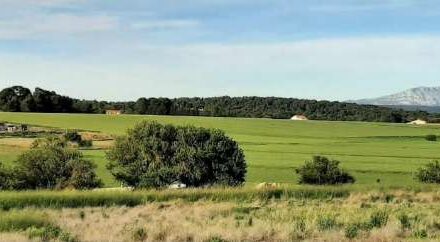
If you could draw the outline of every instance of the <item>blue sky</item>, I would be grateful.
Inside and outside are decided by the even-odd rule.
[[[37,86],[80,98],[115,100],[133,100],[139,97],[217,96],[224,95],[237,96],[252,95],[344,100],[378,96],[417,86],[440,86],[440,2],[435,0],[211,0],[35,0],[0,0],[0,87],[19,84],[33,88]]]

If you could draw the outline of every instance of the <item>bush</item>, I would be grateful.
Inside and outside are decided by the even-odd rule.
[[[192,126],[178,127],[170,125],[164,125],[154,122],[143,122],[129,130],[127,135],[117,138],[114,147],[106,154],[110,162],[107,167],[116,179],[130,186],[139,187],[153,187],[157,188],[166,186],[175,182],[181,182],[190,187],[197,187],[218,184],[216,185],[236,186],[240,185],[245,181],[246,166],[244,155],[237,143],[225,135],[221,130],[198,128]]]
[[[0,161],[0,190],[2,190],[9,189],[10,187],[11,179],[11,175],[10,171],[5,168]]]
[[[92,147],[93,145],[93,141],[91,140],[80,140],[82,141],[78,142],[78,145],[81,147]]]
[[[77,189],[85,189],[97,187],[101,185],[100,181],[96,176],[95,170],[96,166],[92,162],[83,159],[82,153],[76,150],[67,148],[62,145],[57,143],[57,139],[51,139],[45,141],[41,141],[30,150],[20,155],[18,159],[15,161],[16,165],[12,174],[14,181],[13,187],[17,189],[60,189],[69,187]]]
[[[426,135],[425,138],[427,141],[437,141],[437,137],[438,136],[434,135],[430,134],[432,135]]]
[[[439,184],[440,182],[440,165],[439,161],[432,161],[421,168],[416,172],[415,177],[419,182],[426,183],[435,183]]]
[[[296,173],[300,175],[299,182],[301,184],[310,184],[323,185],[328,184],[332,185],[335,184],[354,183],[355,179],[351,175],[339,168],[339,161],[333,160],[329,160],[328,158],[320,156],[315,156],[312,161],[306,162],[304,166],[296,169]]]
[[[65,140],[71,142],[80,143],[82,140],[82,138],[80,134],[79,135],[77,131],[66,131],[66,133],[64,135]]]

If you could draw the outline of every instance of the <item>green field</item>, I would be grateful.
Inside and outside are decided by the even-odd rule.
[[[59,128],[88,130],[118,135],[122,134],[136,123],[142,120],[154,120],[164,123],[184,125],[189,124],[206,127],[222,129],[230,136],[237,140],[245,152],[248,165],[247,183],[251,184],[266,182],[295,183],[297,179],[293,170],[314,155],[324,155],[341,161],[341,165],[355,176],[359,185],[376,184],[379,178],[381,185],[394,186],[408,185],[415,184],[412,173],[420,166],[430,160],[439,159],[440,142],[429,142],[424,139],[425,135],[432,134],[440,135],[440,126],[423,126],[419,127],[402,124],[312,121],[298,122],[287,120],[224,118],[162,116],[146,116],[128,115],[116,116],[73,114],[40,114],[18,113],[0,113],[0,120],[42,126]],[[101,150],[85,151],[85,156],[95,161],[98,165],[98,172],[108,187],[117,185],[105,168],[105,151]],[[0,161],[10,162],[23,150],[19,148],[0,146]]]

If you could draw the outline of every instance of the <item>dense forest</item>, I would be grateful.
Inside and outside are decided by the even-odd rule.
[[[267,118],[286,119],[296,114],[302,114],[313,120],[352,121],[393,122],[399,123],[406,122],[419,118],[434,118],[429,113],[422,111],[408,111],[371,105],[361,105],[350,103],[296,99],[292,98],[266,97],[235,97],[185,98],[140,98],[136,101],[128,102],[113,102],[90,100],[80,100],[60,95],[52,91],[36,88],[32,93],[27,87],[15,86],[3,89],[0,93],[0,110],[10,112],[34,112],[57,113],[104,113],[108,109],[121,109],[124,113],[129,114],[174,115],[229,117]]]

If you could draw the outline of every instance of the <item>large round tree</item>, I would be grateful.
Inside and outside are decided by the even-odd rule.
[[[107,154],[110,161],[107,167],[116,179],[130,186],[139,187],[153,187],[157,188],[167,186],[177,181],[191,187],[197,187],[209,185],[239,186],[245,181],[246,165],[243,152],[235,141],[225,135],[222,131],[215,129],[198,128],[191,126],[181,126],[163,125],[156,122],[148,122],[144,121],[136,125],[133,129],[129,129],[127,135],[117,138],[114,146]]]

